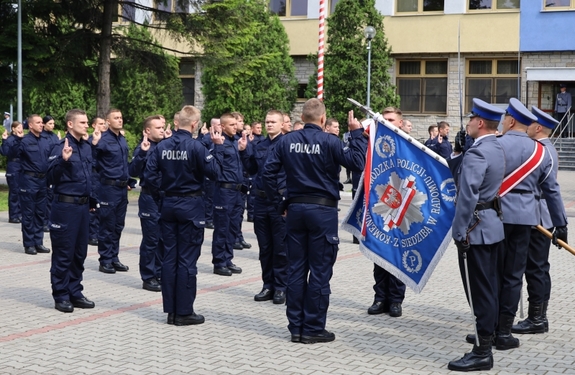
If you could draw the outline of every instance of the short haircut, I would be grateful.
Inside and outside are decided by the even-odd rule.
[[[488,129],[494,131],[492,130],[497,130],[499,125],[499,121],[495,120],[487,120],[483,118],[481,118],[484,122],[487,128]]]
[[[152,115],[154,116],[150,116],[145,119],[142,126],[144,130],[152,127],[152,121],[155,120],[161,120],[163,117],[160,115]]]
[[[326,111],[325,104],[324,106],[323,102],[316,98],[312,98],[305,102],[303,106],[302,113],[301,117],[303,121],[308,122],[319,122],[322,116],[325,115]]]
[[[333,122],[337,122],[339,123],[337,119],[333,118],[328,118],[326,121],[326,126],[331,126]]]
[[[428,133],[431,134],[432,130],[435,128],[437,128],[437,125],[430,125],[428,128]]]
[[[86,112],[80,109],[72,109],[68,111],[65,116],[65,120],[66,124],[69,122],[74,121],[77,116],[80,115],[86,115]]]
[[[22,125],[22,123],[18,121],[13,121],[11,125],[12,132],[16,127],[17,127],[21,125]]]
[[[301,125],[299,124],[304,125],[304,122],[299,120],[294,122],[294,126],[297,125]]]
[[[28,123],[32,122],[35,117],[37,117],[41,119],[43,118],[40,115],[36,114],[30,114],[27,119]]]
[[[279,116],[280,119],[283,123],[283,119],[284,113],[278,110],[272,110],[274,109],[270,110],[266,113],[266,116],[271,116],[275,115]]]
[[[106,113],[105,118],[107,118],[113,113],[120,113],[122,112],[118,109],[116,108],[113,108],[109,109]]]
[[[232,119],[236,119],[237,121],[237,117],[235,116],[231,113],[225,113],[220,116],[220,123],[227,122]]]
[[[261,125],[261,122],[257,121],[255,121],[251,123],[251,125],[252,127],[256,125]]]
[[[97,116],[93,118],[91,122],[91,125],[97,124],[95,123],[99,120],[98,119],[102,120],[106,120],[104,118]]]
[[[399,108],[395,107],[385,107],[382,114],[393,113],[397,114],[400,119],[402,119],[402,112]]]
[[[231,115],[235,118],[237,119],[235,120],[242,120],[243,122],[244,118],[244,117],[240,112],[234,111],[235,112],[231,112]]]
[[[183,128],[190,127],[193,122],[199,122],[201,117],[201,113],[199,109],[191,105],[186,105],[180,110],[179,115],[179,126]]]
[[[438,125],[438,129],[441,130],[447,127],[450,127],[450,124],[445,121],[441,121],[436,125]]]
[[[180,112],[179,111],[175,113],[173,119],[174,123],[176,121],[180,122],[179,121]]]

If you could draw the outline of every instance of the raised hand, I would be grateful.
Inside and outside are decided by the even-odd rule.
[[[242,134],[242,136],[238,141],[238,149],[239,151],[243,151],[246,149],[247,145],[247,135],[244,131]]]
[[[8,132],[5,128],[5,130],[2,135],[2,139],[4,139],[4,140],[8,138]]]
[[[220,132],[215,131],[214,127],[212,126],[210,129],[210,135],[211,139],[214,144],[223,144],[224,142],[224,138],[221,134]]]
[[[61,132],[59,131],[58,130],[57,135],[58,139],[61,140],[62,139],[61,136]]]
[[[171,128],[171,123],[167,123],[166,130],[165,128],[164,134],[164,138],[168,138],[172,136],[173,134]]]
[[[348,130],[351,131],[362,128],[362,126],[360,122],[354,117],[354,111],[352,110],[351,109],[348,113]]]
[[[94,130],[93,134],[92,135],[92,145],[96,146],[99,141],[101,138],[101,132],[98,130]]]
[[[146,152],[150,149],[150,145],[151,145],[148,139],[147,134],[144,133],[142,142],[141,143],[141,150],[145,152]]]
[[[68,142],[68,138],[65,138],[65,141],[64,146],[62,150],[62,157],[65,161],[69,160],[70,156],[72,155],[73,151],[72,147],[70,147]]]

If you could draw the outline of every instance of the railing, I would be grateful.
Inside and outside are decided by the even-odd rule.
[[[571,114],[571,106],[567,111],[560,121],[559,125],[555,128],[551,135],[553,139],[553,145],[561,147],[564,138],[570,138],[574,136],[575,118],[575,114]]]

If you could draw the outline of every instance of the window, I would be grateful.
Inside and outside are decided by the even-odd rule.
[[[516,9],[520,9],[520,0],[469,0],[469,10],[495,10]]]
[[[191,60],[182,60],[180,63],[179,76],[182,81],[183,89],[184,105],[194,105],[195,101],[195,72],[196,66],[195,61]]]
[[[333,14],[335,11],[336,6],[339,1],[340,0],[330,0],[329,3],[329,9],[328,14]]]
[[[298,84],[297,93],[297,102],[303,102],[307,100],[306,96],[306,92],[308,85],[307,83],[300,83]]]
[[[478,98],[490,103],[507,103],[511,97],[518,97],[518,89],[519,77],[518,79],[519,68],[517,60],[469,60],[467,66],[466,89],[466,107],[468,111],[472,108],[472,98]]]
[[[398,13],[410,12],[411,13],[434,12],[440,12],[444,11],[444,0],[396,0],[397,8],[396,8]]]
[[[122,18],[118,21],[123,22],[134,22],[135,20],[136,7],[132,4],[135,3],[135,0],[124,0],[122,4],[120,6],[119,4],[120,10],[118,13],[119,15],[121,11]]]
[[[554,10],[571,9],[575,8],[575,0],[544,0],[544,6],[546,10]]]
[[[270,0],[270,4],[269,6],[271,12],[283,17],[303,17],[307,16],[308,0]]]
[[[397,83],[398,93],[401,98],[401,108],[404,113],[439,113],[443,114],[447,113],[447,79],[448,65],[446,60],[429,60],[427,61],[398,61],[399,65]]]
[[[155,8],[161,12],[156,12],[154,16],[157,21],[165,21],[169,18],[169,13],[189,13],[189,10],[187,6],[182,6],[182,2],[178,0],[156,0],[155,3]]]

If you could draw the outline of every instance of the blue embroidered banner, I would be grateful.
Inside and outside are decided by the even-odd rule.
[[[455,199],[456,191],[453,179],[445,160],[391,124],[386,122],[377,113],[376,118],[377,122],[370,127],[370,140],[365,169],[358,191],[342,227],[360,239],[360,249],[365,256],[398,278],[417,293],[421,292],[451,240],[451,225],[455,210]]]

